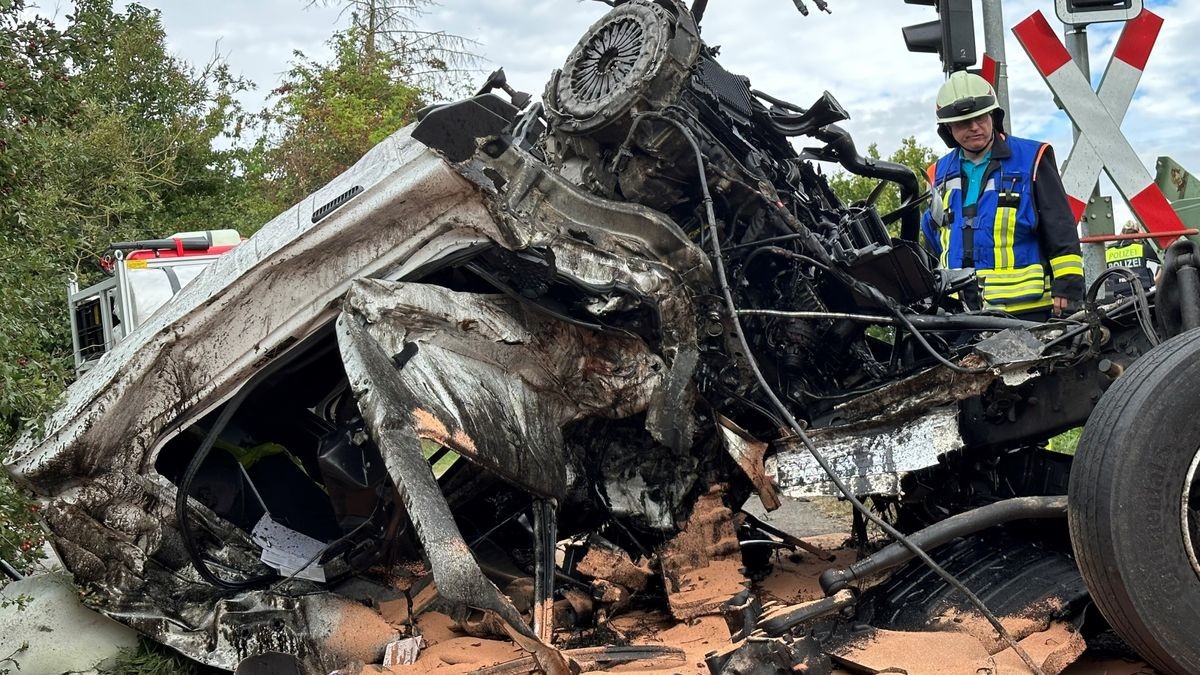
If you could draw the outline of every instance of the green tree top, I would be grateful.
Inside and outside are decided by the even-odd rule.
[[[298,52],[284,82],[272,93],[276,100],[274,106],[264,114],[267,124],[266,187],[277,207],[285,208],[297,202],[344,171],[381,140],[412,121],[417,110],[424,105],[423,89],[404,80],[407,64],[391,53],[363,51],[362,37],[356,27],[334,35],[330,42],[335,54],[331,63],[319,63]]]
[[[99,274],[96,259],[113,240],[159,237],[174,231],[223,227],[249,228],[249,218],[257,218],[239,179],[244,149],[213,150],[214,139],[235,136],[245,119],[233,96],[250,85],[216,62],[198,71],[168,54],[159,13],[132,3],[117,13],[109,0],[79,0],[61,26],[29,13],[23,0],[14,0],[0,6],[0,226],[6,235],[0,239],[0,447],[53,402],[72,370],[65,295],[67,275],[77,272],[85,284]]]
[[[926,182],[926,168],[938,159],[938,153],[931,148],[918,144],[915,138],[911,136],[902,140],[899,148],[886,160],[907,166],[919,177],[922,183]],[[847,204],[864,203],[879,183],[879,180],[842,172],[830,176],[829,183],[834,192]],[[899,190],[895,184],[888,184],[875,204],[880,214],[887,214],[901,206]],[[877,160],[881,158],[877,143],[873,143],[868,147],[867,154],[868,158]],[[893,224],[893,229],[898,228],[898,224]]]

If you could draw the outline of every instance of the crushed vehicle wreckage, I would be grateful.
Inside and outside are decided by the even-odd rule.
[[[1158,401],[1134,385],[1184,369],[1197,349],[1196,255],[1185,241],[1172,248],[1159,294],[1090,303],[1074,316],[1044,324],[964,309],[956,293],[974,282],[972,273],[939,269],[917,242],[921,187],[907,167],[863,159],[837,122],[848,117],[829,93],[805,109],[751,89],[747,79],[725,71],[698,34],[703,2],[691,10],[676,0],[631,0],[617,5],[585,34],[537,102],[519,107],[489,92],[422,111],[419,122],[386,139],[340,177],[219,258],[75,382],[42,434],[23,437],[8,458],[8,469],[41,497],[54,548],[100,611],[201,662],[230,670],[254,655],[283,651],[322,674],[355,661],[377,663],[401,631],[378,613],[382,604],[403,602],[408,618],[436,605],[479,634],[505,634],[530,656],[506,672],[562,671],[674,653],[620,645],[563,651],[554,632],[594,630],[635,601],[661,601],[681,620],[720,612],[735,628],[735,642],[708,660],[714,672],[830,667],[813,624],[853,613],[882,628],[985,591],[956,585],[953,575],[984,559],[1028,581],[1028,591],[1004,596],[1014,613],[1054,598],[1058,615],[1081,617],[1091,588],[1104,616],[1141,655],[1168,673],[1200,669],[1193,607],[1154,608],[1163,593],[1200,598],[1200,486],[1194,461],[1196,419],[1174,421],[1184,441],[1146,477],[1101,455],[1129,428],[1085,432],[1081,453],[1095,458],[1084,473],[1040,442],[1089,418]],[[901,540],[820,578],[826,599],[765,609],[741,583],[760,561],[744,540],[800,541],[738,511],[753,492],[769,510],[784,496],[844,496],[855,503],[856,530],[872,522]],[[840,202],[816,167],[818,161],[900,185],[904,205],[894,214]],[[1160,515],[1138,538],[1169,536],[1172,544],[1142,560],[1162,575],[1156,584],[1127,579],[1136,566],[1113,531]],[[1164,498],[1114,514],[1112,499],[1157,480]],[[859,584],[930,556],[939,561],[920,601],[910,595],[925,567],[914,563],[868,591]],[[997,529],[986,527],[1047,518],[1054,527]],[[819,146],[797,153],[795,136]]]

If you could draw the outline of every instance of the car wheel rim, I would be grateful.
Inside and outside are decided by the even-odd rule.
[[[1185,550],[1195,573],[1200,579],[1200,557],[1197,552],[1200,547],[1200,450],[1198,450],[1189,467],[1184,484],[1180,511],[1182,530],[1185,542]]]

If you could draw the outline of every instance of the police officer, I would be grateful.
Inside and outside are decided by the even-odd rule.
[[[1160,264],[1160,260],[1152,245],[1144,240],[1125,240],[1111,243],[1105,250],[1106,267],[1110,269],[1116,267],[1125,268],[1135,273],[1141,282],[1143,289],[1148,291],[1156,285]],[[1111,295],[1119,297],[1133,295],[1132,283],[1124,275],[1114,275],[1106,278],[1106,290]],[[1122,228],[1122,234],[1134,234],[1141,231],[1135,221],[1129,221]]]
[[[924,214],[922,228],[929,246],[943,267],[955,269],[974,268],[978,274],[983,307],[999,309],[1033,320],[1044,320],[1084,298],[1083,264],[1075,224],[1049,144],[1003,134],[1004,111],[999,106],[992,86],[980,76],[961,71],[953,73],[938,93],[936,111],[939,135],[953,150],[928,168],[928,178],[941,207]]]

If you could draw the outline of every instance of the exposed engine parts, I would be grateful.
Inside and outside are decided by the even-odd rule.
[[[917,241],[921,186],[909,168],[861,157],[840,123],[849,115],[827,91],[805,109],[754,89],[747,78],[725,70],[697,27],[705,2],[627,0],[591,26],[533,104],[496,72],[476,97],[420,111],[418,123],[386,139],[343,175],[223,257],[82,377],[40,437],[25,437],[11,455],[12,472],[43,496],[56,550],[106,613],[205,663],[228,669],[247,657],[280,650],[325,673],[352,661],[378,663],[388,644],[415,637],[422,612],[445,612],[465,634],[510,639],[524,654],[496,672],[573,672],[575,666],[683,658],[679,651],[628,645],[612,621],[635,608],[652,606],[680,621],[722,616],[737,641],[705,659],[712,673],[750,672],[755,664],[828,673],[832,643],[845,644],[850,617],[879,628],[899,595],[863,587],[866,577],[916,578],[929,601],[912,612],[976,611],[1033,673],[1040,668],[983,600],[1011,570],[959,581],[972,560],[999,561],[1010,544],[1023,565],[1052,560],[1020,599],[1029,605],[1067,598],[1045,616],[1078,616],[1086,600],[1064,527],[1031,534],[1012,522],[1064,518],[1070,458],[1045,451],[1045,439],[1084,422],[1110,386],[1159,341],[1198,324],[1195,252],[1177,248],[1166,311],[1156,310],[1154,293],[1090,302],[1076,315],[1038,324],[993,311],[968,311],[960,297],[976,284],[972,271],[944,271]],[[826,553],[741,510],[755,492],[769,510],[791,497],[836,496],[852,503],[861,562],[833,562]],[[822,597],[767,607],[747,589],[780,548],[828,566]],[[899,185],[902,206],[882,215],[872,203],[844,204],[830,188],[820,163]],[[895,541],[872,556],[869,527]],[[349,624],[368,637],[354,643],[340,639]]]

